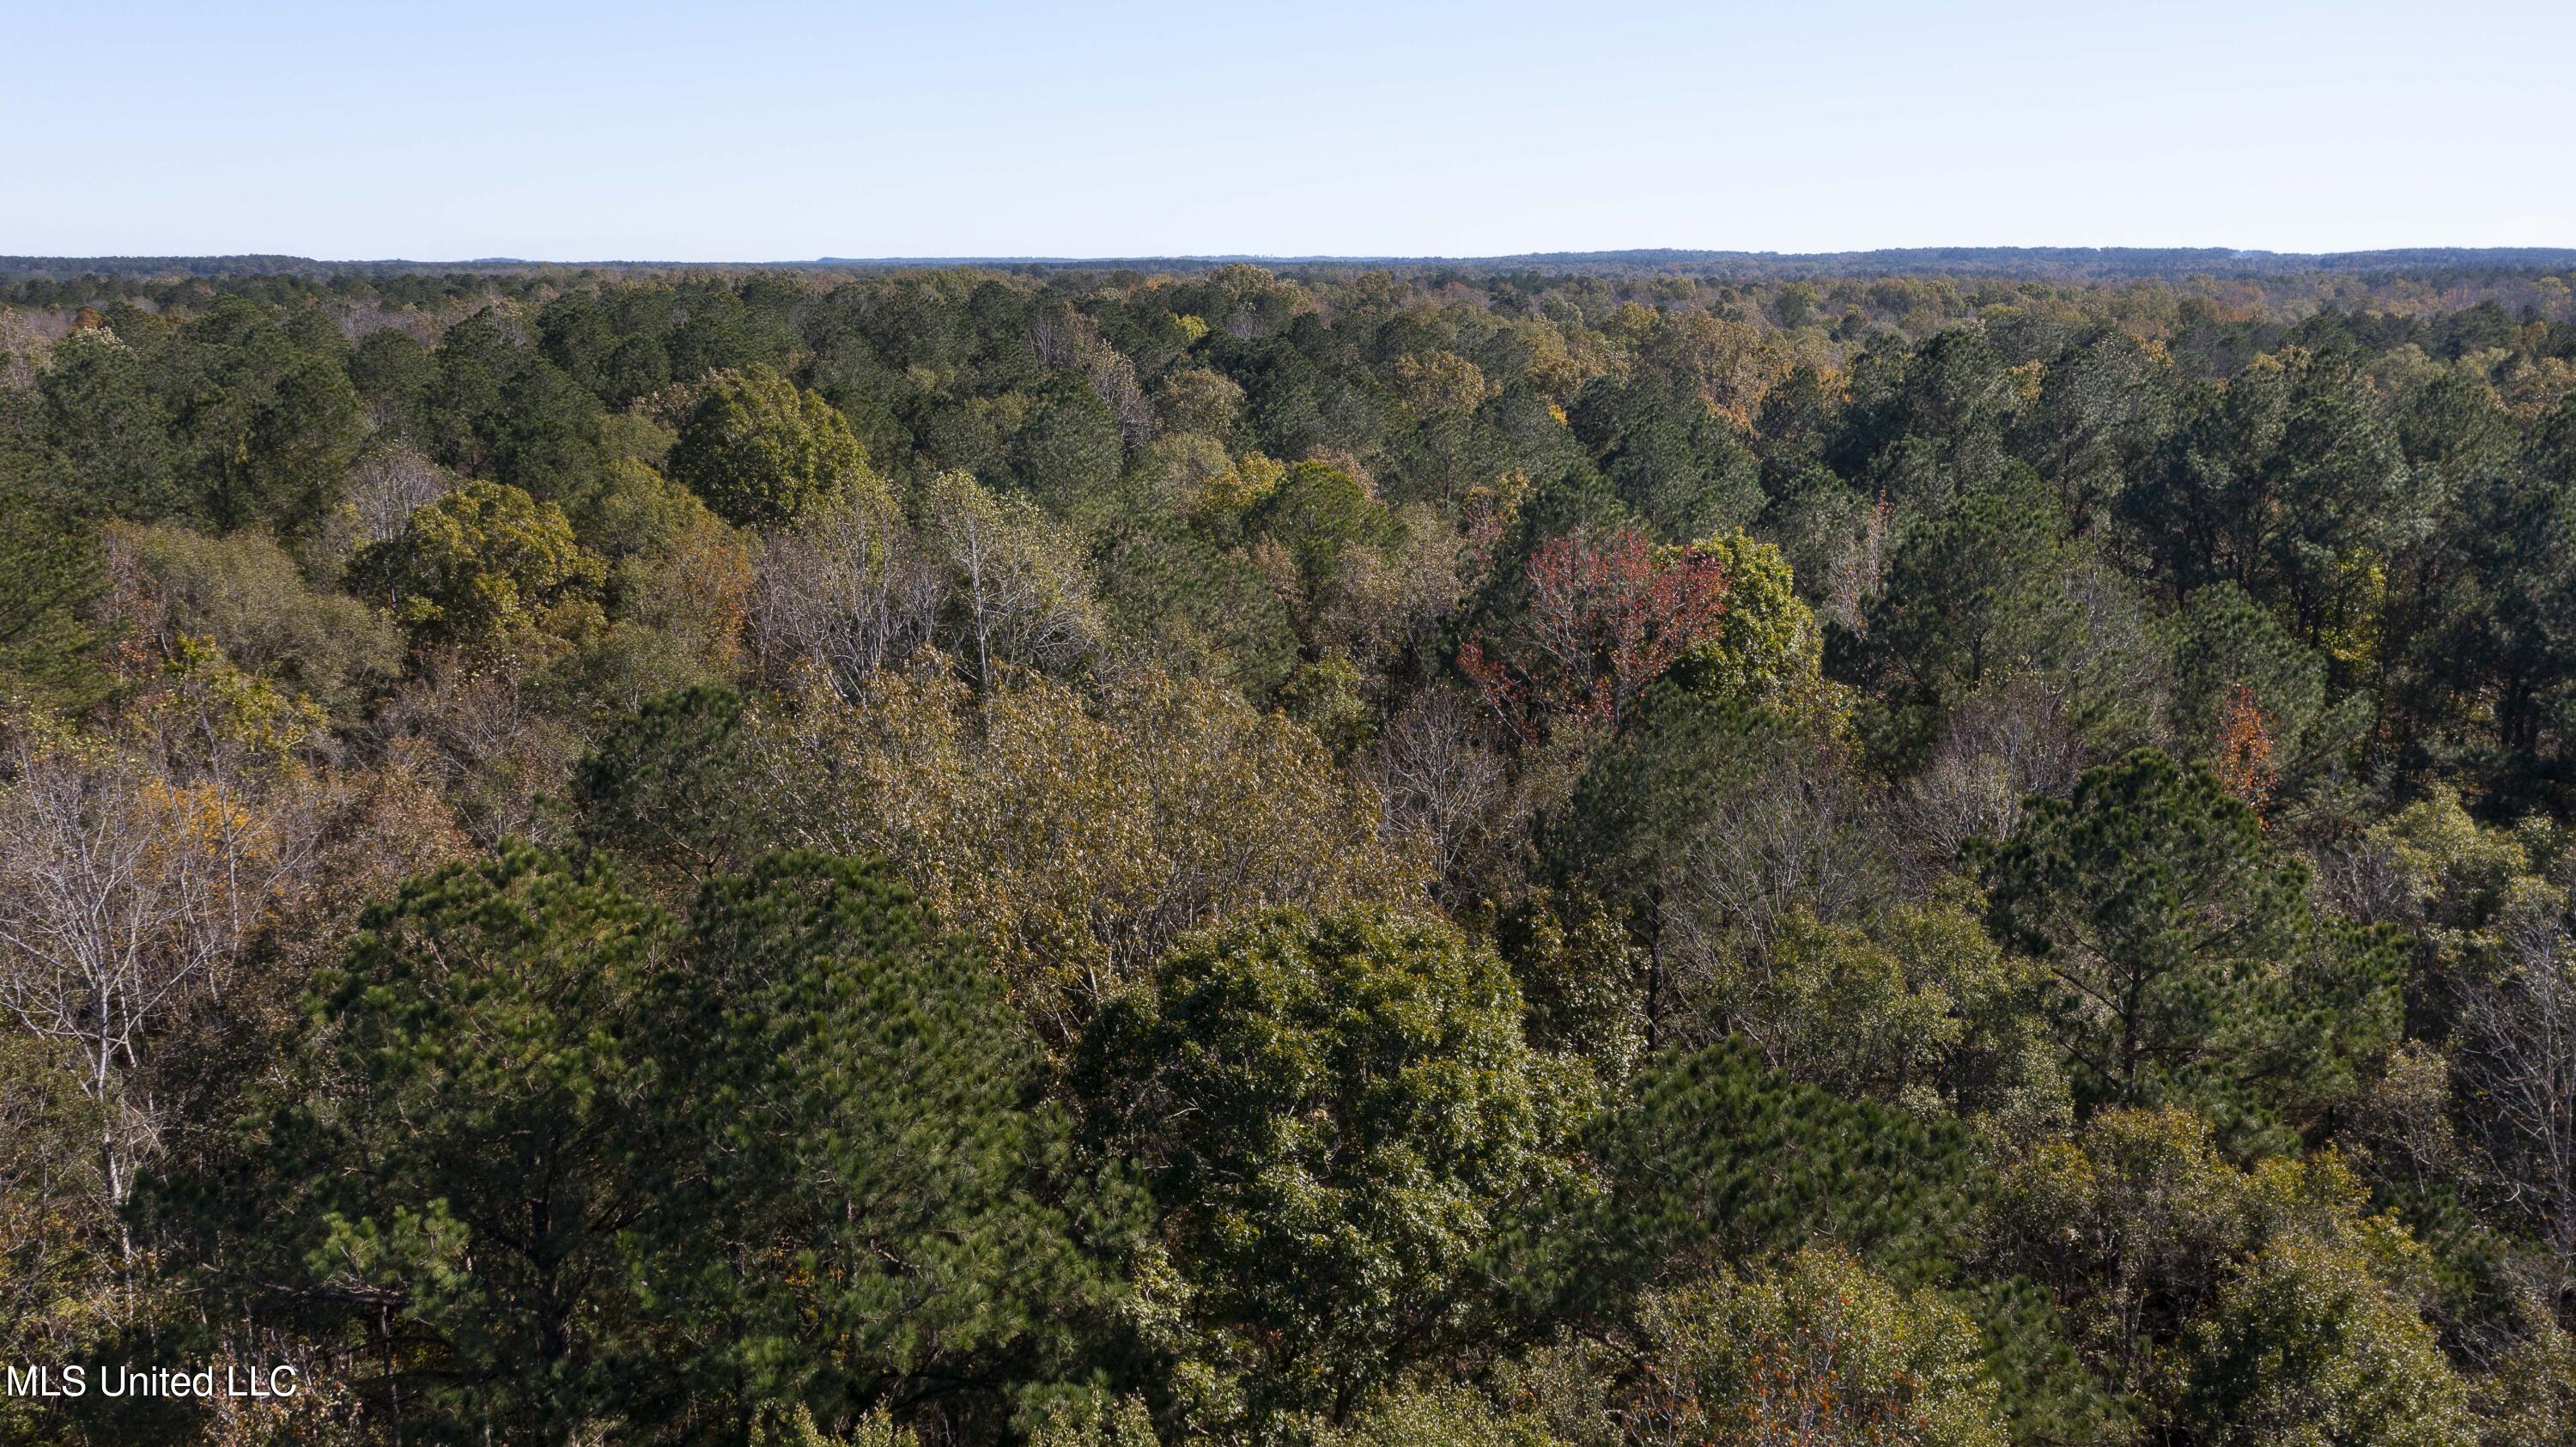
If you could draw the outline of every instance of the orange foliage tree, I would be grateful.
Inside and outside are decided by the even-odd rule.
[[[1568,727],[1618,726],[1645,690],[1695,644],[1711,636],[1724,613],[1729,580],[1721,558],[1695,547],[1659,550],[1632,526],[1551,538],[1537,549],[1528,566],[1529,604],[1500,638],[1472,638],[1459,654],[1459,666],[1523,740]]]

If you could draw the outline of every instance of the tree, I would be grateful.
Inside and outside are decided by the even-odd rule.
[[[111,527],[107,547],[127,621],[164,657],[178,657],[191,639],[211,641],[236,667],[274,679],[329,710],[347,711],[363,693],[395,676],[401,661],[401,637],[382,615],[354,597],[307,586],[290,554],[262,533],[242,532],[219,538],[168,525]]]
[[[2144,469],[2172,426],[2171,356],[2116,326],[2099,326],[2049,361],[2042,373],[2037,398],[2016,427],[2018,451],[2056,488],[2073,531],[2082,536],[2103,525],[2126,477]]]
[[[1757,465],[1733,420],[1713,411],[1701,398],[1662,379],[1642,376],[1624,383],[1604,377],[1586,387],[1568,417],[1575,435],[1591,449],[1608,481],[1660,541],[1679,542],[1731,530],[1750,520],[1763,504]]]
[[[1976,1169],[1965,1135],[1954,1122],[1928,1121],[1874,1102],[1846,1100],[1771,1071],[1745,1042],[1730,1040],[1685,1053],[1651,1057],[1624,1094],[1595,1120],[1580,1145],[1599,1173],[1598,1190],[1571,1190],[1541,1204],[1498,1249],[1504,1277],[1535,1320],[1613,1313],[1624,1295],[1654,1281],[1768,1259],[1819,1235],[1838,1240],[1873,1265],[1915,1280],[1969,1245]]]
[[[1202,366],[1177,369],[1164,378],[1153,402],[1166,430],[1224,440],[1233,431],[1245,398],[1244,388],[1222,374]]]
[[[1104,632],[1079,548],[1025,499],[995,499],[969,475],[951,473],[934,480],[923,502],[923,527],[948,576],[956,651],[973,659],[979,691],[990,694],[1002,668],[1015,666],[1059,673],[1096,648]]]
[[[1874,724],[1879,748],[1902,763],[1912,763],[1932,741],[1946,713],[1990,680],[2017,672],[2053,672],[2082,628],[2063,579],[2069,556],[2060,539],[2064,524],[2054,494],[2026,469],[2016,469],[1996,485],[1978,491],[1905,533],[1894,554],[1885,586],[1867,612],[1862,631],[1837,635],[1829,669],[1875,694]]]
[[[1427,843],[1433,876],[1445,889],[1457,884],[1460,872],[1498,826],[1494,816],[1506,792],[1506,767],[1500,753],[1482,736],[1473,697],[1454,685],[1425,691],[1407,704],[1381,731],[1371,754],[1369,776],[1383,797],[1389,818],[1398,831]]]
[[[1642,1370],[1618,1408],[1628,1440],[1644,1447],[1761,1447],[1791,1443],[1821,1447],[2003,1447],[1997,1388],[1985,1369],[1976,1327],[1964,1313],[1932,1293],[1901,1291],[1837,1247],[1805,1246],[1778,1269],[1722,1276],[1709,1283],[1651,1296],[1642,1309]]]
[[[1103,609],[1111,628],[1143,657],[1174,673],[1198,674],[1229,682],[1254,699],[1268,698],[1297,663],[1298,642],[1288,604],[1242,550],[1230,551],[1180,518],[1148,515],[1106,544],[1099,575]]]
[[[1293,465],[1246,510],[1244,521],[1248,533],[1277,541],[1293,560],[1298,584],[1309,599],[1320,595],[1337,580],[1352,550],[1362,547],[1389,547],[1401,540],[1401,525],[1362,483],[1343,470],[1311,462]]]
[[[2565,917],[2538,901],[2525,901],[2504,920],[2501,959],[2463,979],[2458,1058],[2473,1120],[2487,1137],[2487,1152],[2509,1199],[2521,1206],[2557,1260],[2561,1282],[2576,1281],[2576,940],[2571,940]]]
[[[846,423],[819,395],[801,388],[769,367],[755,366],[739,372],[718,373],[705,382],[701,397],[682,425],[669,462],[672,476],[692,488],[721,516],[737,525],[766,527],[788,522],[834,499],[869,475],[865,454]]]
[[[1651,1048],[1678,1024],[1701,1040],[1715,1021],[1684,1019],[1686,974],[1704,981],[1740,949],[1765,949],[1785,918],[1801,910],[1825,922],[1847,922],[1882,891],[1888,861],[1869,828],[1869,805],[1846,740],[1812,710],[1793,712],[1732,697],[1720,686],[1692,689],[1676,678],[1652,688],[1630,728],[1589,761],[1564,812],[1539,837],[1556,874],[1590,880],[1625,909],[1650,962],[1647,995]]]
[[[2518,466],[2499,468],[2464,485],[2459,512],[2456,577],[2434,623],[2422,632],[2417,668],[2434,692],[2415,712],[2452,717],[2498,787],[2519,795],[2537,792],[2563,802],[2569,774],[2568,680],[2576,675],[2576,575],[2564,566],[2576,520],[2576,396],[2571,396],[2533,430]]]
[[[1616,728],[1635,708],[1647,686],[1717,631],[1725,611],[1729,579],[1719,556],[1693,549],[1658,552],[1632,527],[1598,535],[1583,533],[1548,539],[1529,559],[1527,609],[1500,640],[1471,639],[1459,654],[1459,667],[1482,689],[1489,703],[1525,738],[1594,725]]]
[[[999,979],[961,936],[943,931],[885,865],[787,852],[708,884],[694,909],[685,970],[665,976],[653,1008],[674,1040],[652,1113],[672,1123],[677,1154],[656,1193],[654,1277],[675,1302],[683,1339],[707,1343],[691,1368],[696,1389],[805,1406],[827,1421],[848,1420],[878,1403],[994,1417],[1011,1404],[995,1389],[1064,1372],[1117,1293],[1097,1253],[1133,1247],[1134,1204],[1113,1169],[1096,1179],[1075,1170],[1065,1115],[1035,1098],[1040,1059],[1010,1012]]]
[[[2152,465],[2120,494],[2118,511],[2157,560],[2159,574],[2185,590],[2226,578],[2280,613],[2298,639],[2335,659],[2348,679],[2364,673],[2387,558],[2416,523],[2403,452],[2382,404],[2346,355],[2292,348],[2257,358],[2242,373],[2189,399],[2183,422]]]
[[[1446,350],[1433,350],[1400,356],[1393,369],[1393,380],[1399,395],[1418,413],[1474,410],[1488,395],[1488,381],[1472,361]]]
[[[1724,606],[1712,628],[1686,648],[1672,666],[1672,677],[1684,688],[1733,700],[1794,708],[1835,707],[1822,676],[1822,631],[1811,608],[1797,594],[1792,570],[1779,549],[1741,532],[1710,536],[1693,545],[1692,553],[1713,563],[1725,583]]]
[[[2177,735],[2215,765],[2246,746],[2245,727],[2257,714],[2270,747],[2272,775],[2293,790],[2329,769],[2367,730],[2371,712],[2370,696],[2357,692],[2336,700],[2329,697],[2327,659],[2293,639],[2277,620],[2231,583],[2221,582],[2195,591],[2169,621],[2173,662],[2173,687],[2168,717]]]
[[[2416,1305],[2436,1301],[2437,1263],[2392,1214],[2372,1214],[2372,1193],[2339,1152],[2270,1157],[2243,1168],[2227,1159],[2212,1123],[2187,1109],[2163,1108],[2101,1112],[2075,1138],[2041,1143],[2004,1165],[1983,1229],[1998,1266],[2028,1273],[2061,1304],[2065,1332],[2149,1432],[2198,1428],[2195,1439],[2270,1440],[2263,1432],[2290,1430],[2300,1410],[2317,1410],[2321,1422],[2341,1409],[2301,1394],[2346,1391],[2331,1381],[2338,1337],[2355,1326],[2405,1356],[2431,1341]]]
[[[1119,416],[1079,375],[1065,371],[1042,384],[1023,427],[1010,440],[1009,459],[1018,484],[1054,515],[1093,529],[1114,509],[1113,489],[1119,478],[1125,451]]]
[[[1478,1393],[1458,1386],[1394,1392],[1374,1403],[1346,1429],[1319,1434],[1320,1447],[1566,1447],[1562,1439],[1548,1430],[1537,1416],[1500,1410]]]
[[[2030,962],[2004,957],[1956,900],[1932,905],[1899,905],[1866,927],[1824,924],[1800,909],[1788,915],[1768,947],[1722,956],[1699,988],[1697,1007],[1758,1048],[1774,1069],[1845,1096],[1872,1098],[1925,1111],[1944,1108],[1999,1110],[2018,1125],[2053,1123],[2064,1114],[2063,1088],[2044,1033],[2030,1017],[2042,978]]]
[[[267,308],[238,297],[224,299],[176,333],[190,388],[178,415],[201,483],[203,516],[225,530],[264,523],[290,532],[316,519],[336,501],[333,492],[365,437],[364,409],[342,363],[344,345],[325,321],[326,343],[318,347],[311,328],[282,326]]]
[[[1518,995],[1500,961],[1447,927],[1364,910],[1318,916],[1275,910],[1190,938],[1162,957],[1147,985],[1108,1004],[1084,1038],[1075,1076],[1098,1148],[1141,1167],[1163,1213],[1165,1246],[1193,1292],[1192,1321],[1222,1365],[1243,1372],[1260,1405],[1348,1414],[1408,1359],[1462,1323],[1473,1249],[1508,1211],[1567,1173],[1558,1150],[1591,1098],[1583,1068],[1533,1053],[1521,1037]]]
[[[774,531],[762,540],[750,620],[753,649],[778,683],[794,685],[799,669],[813,669],[845,699],[859,698],[874,671],[903,663],[930,641],[938,625],[942,580],[888,491],[873,479],[856,484],[846,495],[821,506],[795,526]]]
[[[579,546],[560,507],[503,483],[468,483],[411,514],[400,537],[362,549],[350,567],[360,592],[393,609],[417,646],[456,645],[477,653],[501,653],[545,641],[577,637],[600,621],[594,598],[605,574],[601,561]]]
[[[622,1241],[652,1205],[640,1187],[657,1044],[642,1008],[649,974],[662,966],[671,924],[603,868],[515,845],[491,860],[440,870],[368,913],[344,963],[318,977],[308,1000],[313,1051],[301,1079],[281,1080],[245,1118],[243,1152],[264,1160],[269,1184],[254,1242],[295,1303],[339,1309],[361,1330],[383,1367],[366,1389],[392,1413],[458,1440],[488,1433],[560,1440],[614,1412],[619,1355],[630,1349],[632,1256]]]
[[[90,657],[95,638],[83,608],[106,587],[94,529],[72,512],[11,479],[0,477],[0,514],[12,521],[0,534],[0,700],[15,708],[42,702],[76,702],[101,682]]]
[[[56,737],[23,735],[12,741],[11,780],[0,788],[0,1011],[58,1056],[95,1114],[98,1179],[108,1211],[126,1207],[167,1123],[150,1087],[160,1042],[178,1017],[223,996],[252,936],[302,880],[311,840],[288,789],[256,769],[228,767],[225,760],[177,761],[131,741],[95,747]],[[282,713],[283,705],[249,681],[217,669],[212,686],[233,691],[244,712]],[[197,726],[218,735],[236,732],[224,719],[200,718]],[[120,1233],[121,1250],[129,1266],[137,1252],[131,1233]]]
[[[703,880],[756,856],[763,801],[741,745],[744,698],[730,687],[701,685],[649,699],[639,711],[615,723],[576,768],[571,796],[580,813],[580,836],[592,847],[611,850],[666,878]]]
[[[426,438],[437,461],[468,475],[503,482],[550,502],[575,496],[590,483],[602,460],[602,409],[598,399],[545,357],[522,342],[488,309],[447,329],[438,345],[434,378],[422,403]]]
[[[100,1112],[36,1037],[16,1033],[0,1038],[0,1264],[0,1348],[14,1360],[67,1360],[121,1317],[115,1245],[118,1235],[112,1207],[97,1183]],[[0,1399],[0,1431],[36,1441],[32,1414],[43,1406],[12,1397]]]
[[[2351,1089],[2352,1062],[2396,1032],[2396,957],[2386,937],[2315,919],[2304,898],[2307,870],[2269,847],[2254,814],[2203,769],[2178,767],[2159,753],[2144,751],[2084,774],[2070,800],[2032,799],[2019,833],[1989,856],[1990,924],[2001,940],[2046,962],[2058,982],[2056,1017],[2080,1104],[2087,1107],[2190,1099],[2224,1115],[2232,1128],[2258,1131],[2281,1118],[2302,1119]]]
[[[799,713],[770,719],[755,737],[790,837],[842,854],[884,853],[939,912],[975,934],[1042,1031],[1056,1042],[1076,1037],[1099,1004],[1134,983],[1173,940],[1204,925],[1279,904],[1327,909],[1365,903],[1417,908],[1423,896],[1420,860],[1384,841],[1377,798],[1343,779],[1311,733],[1280,716],[1262,714],[1227,687],[1141,670],[1113,683],[1094,709],[1061,683],[1020,676],[981,700],[936,672],[873,674],[853,705],[811,695]]]
[[[2223,1446],[2284,1443],[2303,1447],[2468,1447],[2480,1437],[2468,1410],[2467,1390],[2422,1317],[2375,1279],[2365,1259],[2294,1235],[2265,1248],[2221,1288],[2214,1311],[2197,1328],[2182,1413],[2199,1439]]]
[[[68,477],[77,478],[81,497],[99,513],[142,521],[191,514],[197,500],[188,496],[180,480],[169,412],[154,386],[150,367],[109,330],[100,326],[74,332],[57,349],[38,381],[39,419],[57,464]]]

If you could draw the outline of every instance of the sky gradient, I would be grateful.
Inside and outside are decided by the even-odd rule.
[[[2576,3],[2198,3],[1451,5],[703,4],[45,4],[0,0],[0,31],[14,54],[0,96],[14,175],[0,214],[0,253],[48,255],[286,253],[329,258],[783,260],[825,256],[1474,255],[1645,247],[1810,251],[1922,245],[2217,245],[2291,251],[2576,243]]]

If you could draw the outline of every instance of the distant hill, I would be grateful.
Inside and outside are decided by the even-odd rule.
[[[863,271],[971,266],[1010,270],[1044,270],[1189,272],[1243,261],[1275,268],[1440,270],[1604,275],[1687,274],[1725,280],[1776,280],[1807,276],[1942,275],[2097,280],[2316,273],[2369,274],[2576,270],[2576,248],[2426,248],[2310,254],[2212,248],[1930,247],[1823,253],[1656,249],[1463,257],[1222,255],[1174,257],[1074,258],[1041,256],[824,258],[806,260],[686,263],[640,260],[572,261],[490,258],[451,261],[327,260],[281,255],[177,257],[64,257],[0,256],[0,279],[99,277],[139,279],[228,278],[252,276],[435,275],[545,271],[790,270]]]

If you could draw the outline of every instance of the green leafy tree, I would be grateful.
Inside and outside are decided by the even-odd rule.
[[[481,652],[501,652],[546,640],[576,637],[596,626],[599,617],[595,596],[605,574],[601,561],[579,546],[561,509],[508,484],[475,481],[413,512],[400,536],[362,549],[350,566],[358,591],[391,608],[416,645],[456,645]]]
[[[701,880],[735,868],[759,853],[764,797],[753,777],[741,740],[744,700],[736,690],[718,685],[701,685],[649,699],[639,711],[615,723],[576,768],[572,790],[584,842],[636,861],[665,880]]]
[[[2146,751],[2084,774],[2070,800],[2031,799],[2020,831],[1986,861],[1991,926],[2004,942],[2043,961],[2057,978],[2057,1025],[2079,1104],[2088,1107],[2191,1099],[2237,1128],[2258,1132],[2274,1121],[2303,1119],[2351,1090],[2353,1060],[2392,1037],[2397,1024],[2396,955],[2386,938],[2315,918],[2305,898],[2307,869],[2269,846],[2253,813],[2203,771]]]
[[[440,340],[435,359],[435,377],[421,406],[428,441],[439,462],[470,475],[504,482],[548,501],[575,496],[589,484],[603,460],[602,409],[598,399],[536,350],[521,344],[487,311],[449,328]]]
[[[675,1043],[655,1110],[677,1132],[655,1226],[653,1278],[699,1352],[691,1369],[692,1390],[804,1405],[825,1421],[848,1420],[872,1405],[937,1403],[954,1416],[993,1418],[1011,1405],[1000,1389],[1066,1372],[1087,1327],[1100,1324],[1118,1289],[1090,1251],[1132,1248],[1133,1214],[1114,1177],[1093,1182],[1074,1169],[1067,1117],[1034,1097],[1040,1061],[1005,1000],[999,979],[962,937],[944,932],[884,865],[787,852],[710,883],[695,908],[685,970],[666,977],[655,1007]]]
[[[1273,539],[1289,551],[1299,582],[1310,598],[1334,583],[1350,549],[1360,546],[1390,547],[1401,540],[1401,524],[1357,481],[1344,472],[1318,463],[1300,463],[1290,468],[1247,512],[1244,525],[1252,535]]]
[[[2174,659],[2171,722],[2186,746],[2196,752],[2211,750],[2224,733],[2231,704],[2249,703],[2258,710],[2281,772],[2284,793],[2294,793],[2301,782],[2332,767],[2368,730],[2371,699],[2357,691],[2335,701],[2329,698],[2327,659],[2293,639],[2279,621],[2231,583],[2221,582],[2193,593],[2170,621]]]
[[[2046,1288],[2063,1312],[2061,1330],[2145,1424],[2171,1414],[2170,1387],[2191,1351],[2189,1336],[2239,1264],[2287,1239],[2319,1242],[2368,1262],[2380,1281],[2407,1294],[2421,1293],[2429,1277],[2426,1255],[2392,1216],[2371,1216],[2368,1189],[2338,1152],[2270,1157],[2244,1168],[2227,1158],[2211,1121],[2188,1109],[2168,1107],[2100,1112],[2071,1138],[2038,1142],[2006,1163],[1987,1199],[1982,1235],[1997,1264],[2023,1273]]]
[[[85,1099],[70,1073],[61,1069],[39,1042],[22,1032],[0,1037],[0,1264],[0,1348],[15,1362],[42,1360],[109,1335],[118,1310],[117,1233],[112,1211],[96,1182],[96,1140],[109,1123],[104,1110]],[[40,1441],[47,1403],[12,1394],[0,1398],[0,1439]]]
[[[1280,910],[1190,938],[1163,957],[1148,985],[1109,1004],[1083,1042],[1076,1074],[1100,1148],[1143,1167],[1163,1214],[1165,1247],[1189,1288],[1191,1319],[1220,1366],[1247,1373],[1258,1405],[1348,1414],[1408,1361],[1460,1324],[1475,1282],[1468,1265],[1476,1246],[1510,1209],[1566,1174],[1559,1147],[1591,1099],[1582,1067],[1534,1053],[1521,1037],[1518,996],[1502,963],[1446,926],[1364,911],[1314,917]]]
[[[70,705],[95,692],[104,680],[89,656],[96,638],[84,608],[106,588],[95,531],[77,514],[22,483],[0,475],[0,516],[10,520],[0,531],[0,700],[20,708],[40,702]]]
[[[1686,650],[1672,668],[1672,677],[1679,686],[1732,700],[1794,707],[1830,704],[1822,675],[1822,631],[1812,609],[1799,597],[1790,565],[1778,547],[1755,540],[1741,530],[1704,539],[1691,547],[1694,554],[1714,560],[1727,582],[1723,611],[1710,634]]]
[[[1598,1178],[1555,1193],[1516,1220],[1484,1256],[1506,1296],[1502,1330],[1539,1331],[1551,1324],[1616,1321],[1658,1283],[1756,1268],[1820,1238],[1838,1242],[1872,1270],[1904,1286],[1964,1285],[1962,1265],[1976,1259],[1980,1238],[1979,1205],[1992,1189],[1966,1129],[1875,1102],[1848,1100],[1774,1072],[1742,1041],[1730,1041],[1685,1054],[1651,1058],[1611,1109],[1602,1112],[1579,1143]],[[2068,1327],[2047,1295],[2020,1278],[1985,1279],[1959,1298],[1987,1337],[1986,1356],[2017,1434],[2049,1440],[2089,1440],[2119,1420],[2118,1408],[2068,1346]]]
[[[1677,1273],[1712,1273],[1728,1265],[1765,1260],[1820,1234],[1843,1242],[1875,1266],[1915,1280],[1968,1247],[1977,1170],[1965,1133],[1953,1122],[1928,1121],[1874,1102],[1848,1101],[1770,1070],[1749,1046],[1732,1040],[1681,1056],[1654,1058],[1584,1136],[1583,1153],[1598,1164],[1599,1188],[1568,1191],[1543,1203],[1503,1247],[1507,1274],[1540,1317],[1614,1310],[1623,1293]]]
[[[1477,1393],[1457,1386],[1394,1392],[1376,1401],[1347,1428],[1318,1433],[1319,1447],[1564,1447],[1563,1440],[1534,1415],[1501,1410]]]
[[[345,963],[319,977],[309,998],[314,1050],[299,1093],[282,1083],[246,1120],[245,1155],[265,1159],[271,1191],[252,1240],[295,1304],[333,1303],[356,1318],[383,1367],[364,1385],[379,1402],[400,1401],[409,1429],[452,1440],[562,1440],[617,1410],[620,1358],[635,1345],[628,1285],[634,1262],[621,1239],[652,1207],[637,1170],[657,1050],[642,1002],[669,940],[670,924],[602,868],[515,846],[483,864],[457,866],[408,885],[394,901],[370,911]]]
[[[1174,673],[1196,673],[1226,681],[1254,699],[1268,698],[1296,666],[1298,641],[1288,606],[1254,563],[1176,517],[1150,516],[1138,520],[1107,545],[1100,573],[1101,603],[1111,628],[1131,646]]]
[[[2222,1287],[2211,1315],[2197,1326],[2182,1411],[2199,1440],[2217,1444],[2286,1444],[2290,1447],[2469,1447],[2480,1438],[2468,1408],[2468,1388],[2447,1361],[2433,1331],[2411,1305],[2389,1292],[2361,1256],[2292,1235],[2263,1250]]]
[[[868,475],[865,453],[841,416],[824,399],[765,366],[709,377],[698,402],[682,424],[670,458],[670,475],[695,490],[722,518],[742,526],[775,526],[833,499]]]
[[[336,331],[327,331],[327,343],[318,346],[311,330],[282,327],[267,309],[241,298],[228,298],[178,331],[179,364],[190,385],[179,415],[203,490],[202,515],[224,530],[264,523],[290,532],[318,518],[335,501],[335,490],[365,437],[364,408],[342,362],[343,349]]]
[[[1628,1439],[1642,1447],[1748,1447],[1785,1441],[1835,1447],[2001,1447],[2006,1442],[1995,1384],[1985,1368],[1977,1327],[1965,1314],[1933,1293],[1899,1289],[1835,1246],[1808,1246],[1776,1270],[1724,1275],[1711,1283],[1651,1296],[1641,1310],[1644,1368],[1622,1404]]]
[[[81,499],[100,513],[143,521],[190,514],[196,501],[182,486],[169,409],[154,387],[153,369],[109,330],[99,326],[75,332],[56,348],[51,363],[38,378],[39,422],[59,468],[77,481]]]
[[[1878,747],[1901,762],[1911,762],[1929,745],[1943,717],[1991,676],[2049,668],[2081,627],[2061,579],[2068,559],[2060,538],[2065,524],[2055,495],[2029,470],[2016,468],[2000,485],[1977,491],[1907,533],[1895,550],[1884,589],[1867,611],[1863,633],[1837,635],[1831,664],[1837,677],[1859,683],[1875,697],[1869,721]]]

